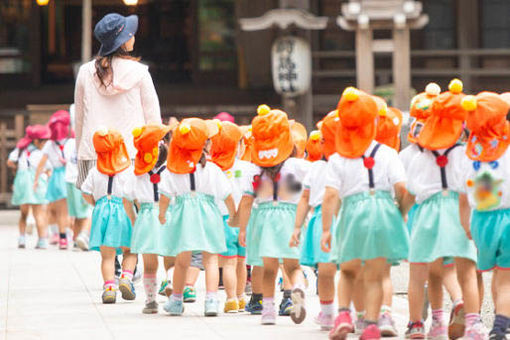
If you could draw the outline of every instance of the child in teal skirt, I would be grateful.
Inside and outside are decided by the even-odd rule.
[[[143,279],[146,296],[145,305],[142,312],[146,314],[158,313],[158,305],[156,301],[157,287],[158,255],[160,251],[160,241],[162,228],[158,220],[159,212],[159,190],[161,175],[166,168],[167,148],[163,141],[164,137],[170,132],[170,126],[161,125],[147,125],[133,130],[134,145],[137,150],[134,167],[134,173],[130,173],[130,177],[125,186],[125,198],[135,203],[138,208],[138,214],[134,223],[131,244],[131,252],[135,254],[143,254],[143,262],[144,266]]]
[[[398,154],[406,170],[408,170],[413,161],[412,158],[421,152],[421,148],[418,144],[418,137],[427,119],[431,113],[433,100],[441,93],[441,88],[435,83],[429,83],[426,87],[424,92],[418,94],[412,99],[409,114],[413,118],[407,138],[410,144]],[[463,305],[462,292],[459,284],[457,278],[456,270],[453,258],[447,258],[443,260],[442,279],[442,283],[450,296],[452,303],[452,308],[449,329],[449,334],[450,338],[458,338],[463,336],[464,332],[464,320],[463,316],[464,312]],[[415,215],[419,205],[415,203],[408,212],[407,217],[407,227],[410,235],[411,233]],[[428,301],[424,304],[428,307]]]
[[[51,140],[46,143],[42,151],[43,157],[38,165],[34,183],[34,187],[37,186],[40,174],[43,172],[48,160],[52,168],[52,173],[49,179],[46,195],[46,199],[48,200],[50,213],[56,216],[59,232],[59,248],[63,250],[67,249],[67,229],[69,226],[69,218],[66,199],[67,195],[67,191],[65,179],[65,156],[63,150],[70,134],[70,115],[68,111],[60,110],[52,115],[48,124],[51,131]]]
[[[204,315],[209,316],[216,316],[219,312],[219,300],[217,296],[219,275],[218,260],[218,254],[227,251],[225,238],[223,220],[215,199],[224,200],[231,220],[235,214],[235,204],[231,194],[231,186],[224,174],[216,164],[206,161],[206,157],[208,140],[218,132],[218,126],[216,122],[209,124],[198,118],[189,118],[182,121],[172,134],[167,162],[167,169],[162,173],[159,218],[161,224],[166,226],[168,232],[163,234],[160,241],[161,252],[168,256],[176,256],[173,283],[174,289],[163,309],[171,315],[182,315],[184,310],[183,303],[183,293],[187,269],[190,264],[192,251],[202,251],[206,278],[206,293]],[[167,219],[167,213],[172,197],[176,201],[170,208]]]
[[[69,216],[74,219],[73,226],[73,231],[75,239],[75,245],[86,252],[89,248],[89,239],[92,210],[92,206],[85,201],[80,190],[75,185],[78,175],[76,142],[75,138],[69,138],[65,144],[63,151],[65,158],[65,178],[67,193],[66,199]]]
[[[327,159],[334,151],[334,140],[336,112],[333,112],[318,123],[321,131],[314,131],[310,134],[309,143],[315,141],[319,144],[318,159],[313,162],[303,182],[304,189],[297,208],[295,227],[290,243],[290,247],[298,247],[301,242],[301,229],[307,214],[312,209],[313,213],[309,221],[301,247],[300,264],[305,266],[318,267],[318,290],[320,302],[320,314],[314,319],[320,326],[322,330],[329,331],[334,325],[334,297],[335,293],[334,280],[337,270],[337,265],[330,260],[330,254],[323,252],[320,245],[322,233],[322,200],[325,189],[325,173],[327,165]],[[309,157],[312,151],[307,149]],[[324,135],[320,132],[324,130]]]
[[[136,255],[130,252],[133,216],[128,216],[125,209],[128,202],[123,202],[125,186],[129,176],[131,162],[124,142],[120,133],[114,130],[109,130],[102,128],[94,133],[93,144],[97,154],[97,166],[90,170],[85,181],[81,187],[85,200],[94,206],[90,239],[90,250],[101,251],[101,269],[104,282],[104,289],[101,301],[106,304],[115,303],[117,289],[115,279],[115,256],[123,253],[122,272],[119,282],[119,289],[122,294],[122,298],[126,300],[134,300],[136,296],[132,280],[137,259]]]
[[[373,97],[352,87],[345,90],[338,104],[339,117],[336,132],[336,153],[329,158],[326,173],[326,186],[322,206],[323,233],[321,243],[322,249],[326,252],[331,252],[331,261],[340,264],[341,274],[339,284],[339,314],[330,333],[330,339],[345,339],[349,333],[354,331],[350,308],[356,278],[363,267],[364,294],[363,299],[365,307],[364,327],[360,339],[379,339],[381,335],[378,325],[382,302],[384,273],[387,263],[407,259],[409,242],[407,231],[397,204],[404,210],[402,203],[405,191],[406,173],[395,149],[375,142],[378,111],[378,107]],[[342,201],[342,207],[336,223],[336,231],[332,235],[331,222],[340,197]]]
[[[477,254],[475,246],[461,225],[459,213],[459,194],[464,191],[463,175],[466,171],[465,162],[465,147],[457,143],[463,132],[463,125],[467,112],[461,104],[463,97],[461,80],[453,79],[449,86],[449,91],[440,94],[433,100],[430,114],[418,137],[418,144],[423,148],[415,152],[408,169],[408,183],[409,197],[419,205],[415,213],[411,233],[409,257],[410,266],[409,297],[410,322],[406,334],[406,338],[425,338],[425,332],[422,316],[422,308],[424,301],[424,284],[428,280],[429,290],[429,298],[432,310],[432,324],[427,337],[440,338],[448,338],[448,329],[443,310],[442,270],[444,258],[454,258],[463,297],[466,323],[464,336],[470,339],[481,339],[486,337],[479,313],[480,309],[476,273]]]
[[[459,196],[462,224],[472,237],[478,249],[478,269],[482,271],[495,270],[493,277],[495,316],[493,327],[490,333],[490,339],[499,340],[504,340],[510,324],[510,296],[509,292],[510,274],[510,191],[505,183],[510,177],[510,152],[508,148],[510,140],[510,124],[507,119],[510,102],[506,100],[508,95],[503,96],[490,92],[482,92],[475,96],[466,96],[463,101],[463,105],[469,112],[467,118],[467,126],[471,133],[468,140],[466,151],[467,156],[464,176],[466,193]]]
[[[258,107],[258,116],[253,119],[252,124],[253,147],[252,152],[252,162],[259,167],[258,173],[254,176],[249,190],[245,192],[240,205],[239,220],[241,245],[245,244],[249,252],[255,252],[262,260],[264,265],[262,324],[276,324],[276,313],[274,304],[275,282],[279,267],[279,262],[283,259],[283,266],[294,288],[291,294],[293,305],[290,318],[296,323],[301,323],[307,314],[304,305],[304,277],[299,264],[299,249],[289,246],[296,214],[296,209],[301,193],[303,180],[308,170],[309,164],[306,160],[291,157],[296,152],[290,129],[290,124],[286,113],[279,110],[271,110],[266,104]],[[255,200],[257,204],[256,214],[252,217],[249,243],[246,244],[246,227],[249,218],[251,206]]]
[[[47,202],[45,198],[47,183],[47,177],[46,172],[42,175],[37,187],[34,191],[33,185],[35,174],[35,169],[42,156],[41,150],[47,140],[50,136],[50,132],[47,127],[40,125],[26,127],[26,136],[17,142],[16,149],[9,155],[8,162],[8,166],[16,170],[13,188],[12,204],[20,207],[21,214],[19,224],[20,235],[18,241],[18,248],[26,248],[25,231],[26,219],[30,210],[34,216],[38,233],[37,249],[45,249],[48,247],[46,213],[45,209]]]
[[[228,121],[221,122],[219,133],[211,139],[212,143],[210,153],[212,162],[219,166],[229,180],[232,190],[232,195],[237,206],[241,199],[243,188],[248,188],[257,168],[251,163],[237,159],[238,152],[241,140],[243,135],[241,129],[235,124]],[[220,265],[223,269],[223,282],[227,296],[224,308],[224,313],[231,313],[244,312],[246,304],[244,294],[247,278],[246,261],[246,248],[239,244],[239,228],[233,228],[227,224],[228,214],[228,210],[223,202],[218,201],[218,205],[223,216],[225,237],[226,239],[227,251],[220,254]]]

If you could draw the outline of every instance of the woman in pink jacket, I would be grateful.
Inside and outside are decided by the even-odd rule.
[[[93,33],[102,45],[96,59],[81,66],[77,78],[75,90],[76,130],[76,140],[79,172],[76,186],[80,188],[90,169],[95,166],[96,156],[92,143],[92,137],[95,131],[101,126],[119,131],[122,135],[126,144],[130,158],[134,159],[136,153],[131,132],[136,127],[152,123],[161,123],[161,117],[159,103],[152,79],[147,66],[140,63],[138,58],[131,56],[135,41],[135,36],[138,26],[138,17],[134,15],[126,17],[115,13],[107,15],[98,22]]]

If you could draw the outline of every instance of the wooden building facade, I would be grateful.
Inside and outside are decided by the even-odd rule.
[[[252,114],[257,103],[279,104],[280,98],[272,88],[270,50],[273,41],[281,32],[277,29],[255,32],[242,32],[239,27],[239,18],[256,17],[279,5],[279,0],[139,0],[136,7],[126,6],[122,0],[93,0],[93,21],[94,25],[105,13],[137,14],[141,19],[135,50],[150,67],[161,101],[164,115],[183,115],[189,113],[213,114],[224,110],[246,115]],[[35,0],[1,0],[0,5],[0,116],[26,111],[27,105],[71,103],[73,99],[74,75],[81,56],[81,0],[50,0],[47,6],[38,6]],[[420,91],[428,81],[435,80],[444,86],[451,77],[459,77],[464,80],[467,91],[491,90],[504,91],[510,87],[510,0],[424,0],[423,11],[429,18],[429,22],[423,29],[411,31],[411,65],[412,87]],[[350,0],[308,0],[311,14],[329,17],[327,29],[310,32],[313,55],[313,101],[314,113],[319,116],[334,108],[340,92],[345,86],[354,84],[356,80],[354,33],[340,29],[336,22],[342,4]],[[375,86],[392,84],[391,54],[377,53],[375,57]],[[377,32],[377,38],[383,39],[392,32]],[[94,41],[92,51],[98,51],[98,43]]]

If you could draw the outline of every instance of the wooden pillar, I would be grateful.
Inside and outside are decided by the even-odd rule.
[[[32,86],[36,87],[40,85],[41,81],[41,22],[40,18],[41,12],[41,7],[33,0],[31,7],[30,34],[30,58],[32,63],[31,67],[32,77]]]
[[[461,52],[459,60],[460,77],[464,85],[464,92],[468,93],[474,90],[472,76],[467,73],[473,68],[472,57],[471,57],[462,53],[463,50],[474,48],[478,48],[479,32],[480,27],[479,22],[478,0],[457,0],[457,42],[458,48]]]
[[[372,39],[373,41],[372,30],[369,28],[357,28],[356,33],[356,67],[357,87],[360,89],[369,93],[373,93],[375,80],[374,77],[374,58],[372,48]]]
[[[48,5],[48,54],[51,55],[56,54],[56,2],[54,1],[50,1]]]
[[[92,0],[83,0],[82,11],[82,37],[81,60],[82,64],[87,62],[91,60],[92,54]]]
[[[408,26],[401,28],[395,28],[393,31],[394,46],[393,55],[393,74],[394,90],[395,92],[393,105],[400,110],[408,110],[410,100],[411,76],[410,43],[410,31]]]
[[[15,120],[14,123],[15,139],[18,140],[24,136],[24,129],[25,131],[24,124],[24,115],[20,114],[16,114],[14,120]]]

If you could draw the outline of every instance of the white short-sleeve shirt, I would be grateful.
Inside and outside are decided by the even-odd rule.
[[[127,176],[128,178],[126,181],[124,189],[124,197],[129,200],[133,201],[136,200],[140,203],[154,203],[155,201],[154,184],[150,180],[150,174],[146,173],[138,176],[133,173],[135,172],[129,172]],[[153,169],[153,173],[157,173],[158,171],[163,170],[160,175],[162,179],[162,173],[166,171],[166,163],[155,169]],[[161,180],[158,184],[158,195],[160,194]]]
[[[369,179],[368,170],[364,165],[362,157],[353,159],[340,156],[339,154],[334,154],[329,158],[326,173],[326,187],[330,187],[337,190],[340,198],[360,193],[369,191]],[[392,192],[394,184],[401,182],[406,182],[407,179],[404,167],[398,156],[396,150],[385,145],[381,144],[374,157],[375,163],[373,169],[375,190],[379,190]],[[370,155],[377,142],[373,141],[365,153],[365,155]]]
[[[93,167],[89,172],[86,179],[81,188],[82,192],[93,196],[95,201],[98,201],[101,197],[107,196],[108,186],[108,182],[109,176],[101,173],[98,171],[97,167]],[[125,170],[117,174],[113,178],[112,191],[111,195],[121,198],[124,197],[124,190],[126,181],[129,179],[129,173],[133,172],[133,168],[130,167]]]
[[[43,154],[47,155],[48,160],[53,168],[57,168],[60,167],[65,166],[65,160],[64,149],[69,139],[65,139],[58,142],[52,140],[48,140],[45,144],[42,150]]]
[[[213,196],[217,199],[224,200],[233,192],[231,186],[225,175],[217,165],[211,162],[207,162],[206,166],[197,165],[195,172],[193,173],[195,180],[195,192]],[[161,194],[163,194],[168,197],[173,197],[183,195],[191,192],[190,174],[180,174],[172,173],[167,169],[162,173],[160,189]]]
[[[303,159],[295,158],[288,158],[283,164],[280,170],[280,179],[278,182],[278,194],[277,198],[279,202],[298,204],[303,188],[303,182],[305,177],[309,170],[311,163]],[[255,174],[262,174],[257,192],[256,202],[259,203],[273,201],[273,183],[269,176],[265,173],[263,173],[263,168],[257,166],[258,170]],[[252,180],[247,191],[245,188],[245,193],[250,194],[254,194],[255,190]],[[294,185],[294,190],[289,186]]]
[[[465,190],[468,195],[470,206],[479,211],[488,211],[500,209],[510,209],[510,149],[507,149],[503,155],[496,162],[477,162],[472,160],[465,156],[465,174],[464,178]]]
[[[410,144],[399,153],[400,160],[401,160],[407,172],[414,156],[421,152],[419,146],[415,144]]]
[[[66,162],[65,167],[65,181],[69,183],[76,183],[77,177],[78,177],[77,156],[76,142],[74,138],[71,138],[65,143],[63,151]]]
[[[311,163],[310,169],[305,177],[303,182],[304,188],[310,191],[309,201],[309,205],[314,208],[322,204],[323,199],[325,191],[326,183],[326,176],[327,162],[323,160],[319,160]]]
[[[225,175],[229,181],[232,189],[232,196],[234,200],[236,207],[238,207],[243,194],[245,188],[249,188],[254,177],[258,172],[257,167],[253,164],[249,162],[236,159],[231,169],[224,171]],[[224,201],[218,199],[217,204],[223,216],[224,215],[228,215],[228,211],[225,205]]]
[[[420,150],[412,160],[407,171],[408,179],[407,188],[409,192],[416,196],[416,201],[419,205],[428,198],[437,193],[442,191],[441,171],[436,162],[436,158],[432,151],[424,149],[422,153]],[[448,162],[445,167],[448,190],[456,192],[464,192],[464,173],[467,171],[465,159],[465,146],[457,146],[448,153]],[[446,149],[436,150],[441,155],[445,153]]]

